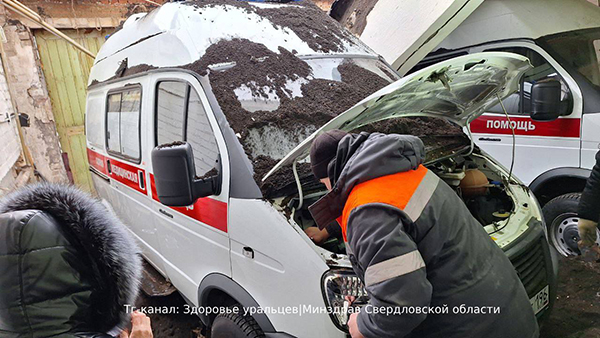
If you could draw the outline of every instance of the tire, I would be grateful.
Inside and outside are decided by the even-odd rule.
[[[581,193],[569,193],[557,197],[548,202],[543,208],[543,212],[547,227],[549,240],[560,256],[575,256],[581,254],[577,245],[580,238],[577,226],[579,218],[577,214],[578,206],[581,195]]]
[[[228,314],[219,314],[213,322],[211,330],[211,338],[264,338],[265,336],[262,330],[253,317],[249,316],[245,316],[241,313],[232,312]]]

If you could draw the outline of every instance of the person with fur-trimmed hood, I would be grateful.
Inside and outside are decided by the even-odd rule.
[[[133,305],[138,293],[142,267],[140,252],[135,242],[122,223],[107,210],[105,206],[85,193],[71,186],[42,183],[25,187],[3,198],[0,203],[0,337],[111,337],[119,335],[129,320],[126,305]],[[146,316],[135,313],[134,322],[144,322],[149,328],[149,322],[139,318]]]

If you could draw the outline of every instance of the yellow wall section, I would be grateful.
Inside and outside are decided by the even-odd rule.
[[[93,64],[93,59],[77,50],[67,42],[44,30],[36,30],[35,35],[53,111],[62,151],[68,154],[69,162],[75,184],[84,190],[94,192],[88,165],[84,129],[84,119],[86,103],[87,85],[90,69]],[[63,30],[63,32],[92,52],[97,53],[110,31],[93,29],[80,29],[78,30]]]

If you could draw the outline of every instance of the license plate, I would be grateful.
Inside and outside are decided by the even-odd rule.
[[[535,314],[537,315],[543,309],[548,306],[549,302],[549,286],[546,286],[534,296],[535,297],[530,298],[530,302]]]

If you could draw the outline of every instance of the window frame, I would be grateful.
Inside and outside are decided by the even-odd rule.
[[[183,119],[182,128],[182,133],[183,141],[187,140],[187,121],[189,105],[189,101],[190,93],[193,87],[191,83],[185,80],[174,78],[165,78],[157,81],[154,89],[155,91],[153,108],[154,112],[153,124],[154,130],[154,147],[159,146],[158,141],[158,105],[159,87],[161,83],[166,82],[174,82],[183,83],[187,85],[186,93],[184,99]]]
[[[162,78],[157,80],[154,87],[155,92],[153,106],[153,110],[154,118],[153,116],[154,138],[154,147],[159,146],[158,141],[158,88],[161,82],[176,82],[183,83],[187,84],[187,88],[186,95],[184,101],[184,109],[182,130],[183,142],[187,142],[187,128],[188,122],[189,104],[189,100],[192,90],[194,90],[200,98],[200,95],[192,83],[186,80],[181,79],[177,78]],[[212,134],[216,142],[216,134],[214,128],[211,123],[210,125]],[[204,104],[203,105],[205,114],[208,114],[209,112]],[[219,153],[221,153],[221,149],[219,149]],[[207,115],[207,119],[210,120]]]
[[[142,127],[141,129],[142,115],[143,93],[143,87],[139,82],[134,84],[129,84],[123,87],[112,89],[106,93],[105,104],[105,126],[104,130],[105,142],[105,147],[108,154],[120,159],[126,160],[135,164],[140,164],[142,159],[142,139],[141,135]],[[109,97],[115,94],[124,93],[133,89],[139,89],[140,95],[138,119],[138,144],[139,158],[134,158],[124,154],[119,150],[118,152],[109,148],[108,141],[109,143],[108,130],[109,128],[108,121]],[[121,105],[119,108],[119,137],[120,139],[121,125],[121,120],[120,116],[121,112]],[[119,139],[119,144],[121,143]],[[122,103],[122,96],[121,101]]]
[[[214,128],[207,114],[212,113],[212,108],[209,104],[209,110],[202,101],[201,94],[190,81],[174,77],[158,78],[153,86],[155,91],[154,95],[153,110],[153,122],[152,120],[154,136],[153,134],[154,147],[159,146],[158,141],[158,103],[159,87],[162,82],[174,82],[183,83],[187,85],[186,93],[184,99],[184,108],[182,128],[183,128],[182,132],[183,142],[189,143],[187,129],[188,131],[188,122],[191,91],[193,90],[200,100],[210,128],[217,149],[220,166],[219,175],[222,175],[222,168],[223,164],[222,159],[222,152],[217,140],[217,135]],[[202,92],[206,95],[204,88],[201,84]]]

